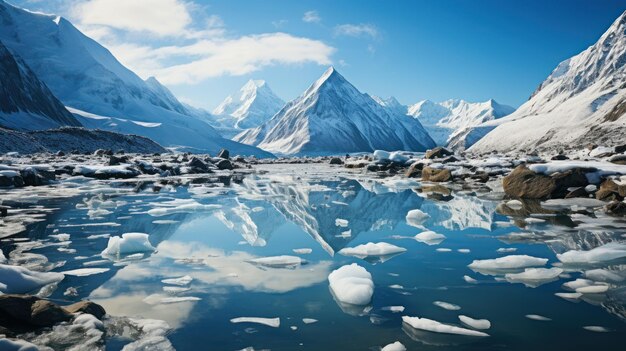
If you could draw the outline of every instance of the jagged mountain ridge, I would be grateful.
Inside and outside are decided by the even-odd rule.
[[[236,136],[235,140],[276,153],[285,154],[325,154],[355,152],[366,152],[378,149],[423,151],[435,145],[431,138],[418,121],[403,114],[399,114],[378,104],[371,96],[361,93],[331,66],[322,76],[299,97],[288,103],[270,120],[258,127],[246,131]]]
[[[219,106],[214,109],[212,113],[217,116],[223,116],[230,117],[230,122],[226,117],[221,120],[228,121],[234,128],[241,129],[247,129],[257,127],[267,121],[283,107],[285,102],[274,93],[266,82],[262,80],[250,80],[235,94],[229,95]]]
[[[513,114],[497,121],[484,123],[479,128],[490,131],[469,150],[474,152],[503,151],[568,149],[589,143],[609,145],[624,143],[626,132],[626,46],[626,12],[624,12],[594,44],[579,54],[560,63],[557,67],[522,106]]]

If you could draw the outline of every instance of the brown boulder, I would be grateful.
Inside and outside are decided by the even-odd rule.
[[[424,157],[427,159],[442,158],[452,155],[453,153],[449,150],[445,148],[441,147],[436,147],[436,148],[429,150],[426,152]]]
[[[537,199],[548,198],[556,188],[556,183],[554,179],[545,175],[536,173],[528,168],[524,165],[519,165],[508,175],[503,178],[503,187],[506,194],[511,197]]]
[[[452,175],[450,170],[446,169],[437,169],[426,166],[422,171],[422,181],[439,182],[446,182],[452,180]]]
[[[417,178],[421,177],[422,173],[422,169],[424,168],[424,164],[423,163],[415,162],[409,167],[405,173],[405,176],[411,178]]]
[[[106,313],[103,307],[98,304],[90,301],[81,301],[65,307],[64,308],[67,312],[74,313],[80,312],[83,313],[87,313],[92,315],[101,320]]]
[[[30,329],[42,327],[50,327],[62,322],[68,321],[72,319],[72,314],[52,302],[34,296],[22,295],[0,295],[0,325],[12,329]]]
[[[606,206],[606,212],[609,214],[617,216],[626,216],[626,203],[619,201],[613,201]]]

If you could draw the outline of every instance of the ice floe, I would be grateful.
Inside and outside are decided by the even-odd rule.
[[[442,301],[434,301],[433,304],[434,305],[446,310],[454,311],[462,309],[461,308],[461,307],[457,305],[450,303]]]
[[[401,343],[398,341],[394,342],[385,346],[380,350],[382,351],[406,351],[406,347]]]
[[[414,317],[406,316],[402,317],[403,322],[416,329],[437,333],[450,334],[469,336],[480,337],[486,337],[490,335],[483,332],[468,329],[452,325],[446,324],[433,320],[425,318]]]
[[[533,314],[526,314],[525,317],[532,320],[541,321],[551,321],[552,319],[541,315]]]
[[[403,312],[405,309],[405,307],[403,306],[386,306],[381,308],[381,310],[385,311],[389,311],[395,313]]]
[[[589,264],[601,262],[611,261],[622,258],[626,258],[626,244],[613,242],[592,249],[588,251],[576,250],[572,250],[561,254],[557,254],[557,258],[562,262],[568,264]]]
[[[32,292],[50,284],[57,283],[64,279],[64,275],[60,273],[48,272],[41,272],[33,271],[25,267],[0,264],[0,292],[4,294],[23,294]]]
[[[517,273],[509,273],[505,275],[505,279],[510,282],[517,283],[522,283],[528,286],[532,287],[536,287],[546,283],[554,281],[563,273],[563,269],[556,267],[550,268],[526,268],[523,272]]]
[[[302,319],[303,323],[308,324],[312,324],[318,322],[318,320],[317,319],[309,318],[304,318]]]
[[[538,266],[544,266],[548,261],[548,259],[535,257],[527,255],[511,255],[493,259],[475,260],[467,266],[476,271],[500,271],[524,269],[524,268]]]
[[[169,278],[161,280],[162,283],[172,285],[181,286],[185,286],[190,284],[193,280],[193,279],[190,275],[186,275],[181,277],[175,278]]]
[[[156,250],[150,243],[148,239],[150,235],[142,233],[125,233],[120,237],[118,236],[110,237],[106,249],[100,253],[104,256],[118,256],[136,253],[153,252]]]
[[[248,260],[248,262],[256,265],[268,267],[273,268],[294,268],[300,266],[303,262],[302,258],[296,256],[282,255],[281,256],[261,257]]]
[[[240,317],[231,319],[230,320],[231,323],[249,323],[265,325],[270,327],[277,328],[280,326],[280,318],[271,318],[251,317]]]
[[[424,243],[428,245],[437,245],[439,244],[446,239],[445,235],[437,233],[433,231],[424,231],[414,236],[414,240]]]
[[[483,330],[485,330],[490,329],[491,325],[490,321],[486,319],[475,319],[465,315],[459,315],[458,317],[461,322],[466,325],[474,329]]]
[[[292,251],[297,254],[308,254],[312,253],[313,250],[310,248],[302,248],[298,249],[293,249]]]
[[[369,242],[366,244],[359,245],[355,247],[341,249],[338,253],[347,256],[351,256],[359,258],[366,258],[372,256],[385,256],[394,255],[405,252],[407,250],[405,248],[393,245],[388,243],[382,242],[375,243]]]
[[[600,326],[583,326],[583,329],[594,332],[604,333],[612,331],[607,328]]]
[[[77,269],[65,271],[61,272],[62,274],[72,276],[77,276],[81,277],[99,274],[106,272],[110,270],[109,268],[80,268],[82,269]]]
[[[408,224],[414,227],[421,228],[423,228],[423,223],[429,219],[430,217],[429,215],[418,209],[414,209],[414,210],[409,211],[406,216],[406,220]]]
[[[353,264],[343,266],[331,272],[328,277],[331,289],[336,299],[343,303],[354,305],[366,305],[370,303],[374,290],[374,285],[371,274],[364,268],[354,263]]]

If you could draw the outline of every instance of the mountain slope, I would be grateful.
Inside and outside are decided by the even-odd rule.
[[[285,105],[273,118],[260,126],[246,131],[236,136],[235,140],[250,144],[272,152],[284,154],[327,154],[353,152],[365,152],[377,149],[422,151],[434,146],[434,142],[418,121],[407,116],[395,113],[390,109],[384,108],[368,95],[360,92],[335,70],[331,67],[310,87],[299,97]]]
[[[79,120],[89,126],[147,136],[166,146],[186,146],[209,152],[217,152],[216,146],[225,140],[208,124],[188,115],[187,109],[165,88],[153,79],[143,80],[116,60],[108,50],[83,34],[64,18],[34,13],[10,5],[0,0],[0,39],[13,52],[19,54],[35,73],[66,106],[91,114],[118,118],[120,123],[107,123],[97,124],[98,120],[86,118],[86,114],[78,114]],[[270,155],[257,149],[230,143],[233,152],[267,156]],[[134,124],[132,131],[124,131],[122,126]]]
[[[520,150],[545,150],[566,149],[590,143],[609,145],[624,143],[626,132],[626,46],[626,11],[618,18],[596,43],[577,55],[562,62],[532,95],[530,99],[511,115],[498,121],[480,125],[484,129],[493,129],[469,150],[476,152],[484,152],[495,150],[504,152]]]
[[[0,126],[14,129],[31,130],[54,128],[62,126],[80,126],[80,124],[74,117],[52,93],[37,77],[21,58],[14,56],[0,40]]]
[[[509,106],[502,105],[493,100],[489,100],[484,102],[473,103],[458,99],[452,99],[439,103],[435,103],[429,100],[425,100],[412,105],[408,109],[408,114],[418,119],[434,139],[440,145],[446,145],[450,143],[454,135],[461,133],[464,129],[478,125],[485,122],[501,118],[512,113],[515,109]]]
[[[243,129],[253,128],[257,127],[268,120],[284,106],[285,102],[277,96],[273,92],[264,80],[250,80],[235,94],[228,96],[213,112],[214,115],[231,117],[232,125],[234,128]]]

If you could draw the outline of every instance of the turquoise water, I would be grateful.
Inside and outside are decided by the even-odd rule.
[[[98,197],[115,203],[104,207],[111,213],[93,213],[90,219],[83,204],[97,194],[47,204],[60,210],[19,237],[50,244],[28,251],[45,256],[58,272],[81,268],[110,268],[107,272],[86,276],[66,276],[49,298],[64,303],[87,298],[102,304],[110,315],[159,319],[167,322],[173,330],[167,336],[176,350],[240,350],[246,348],[280,350],[374,350],[398,340],[410,350],[622,350],[625,332],[626,296],[624,285],[613,284],[606,294],[589,296],[574,302],[553,295],[565,291],[560,285],[579,277],[583,269],[574,269],[558,279],[535,288],[476,273],[466,266],[475,259],[495,258],[509,254],[525,254],[549,259],[548,266],[556,262],[555,251],[593,245],[609,238],[619,239],[625,232],[623,222],[616,225],[618,229],[605,227],[577,229],[567,221],[568,227],[548,222],[524,229],[511,224],[508,217],[495,212],[500,201],[489,200],[482,194],[452,192],[452,196],[427,196],[411,189],[419,185],[387,187],[372,180],[356,180],[350,175],[327,178],[315,176],[250,175],[240,184],[178,187],[155,193],[150,190]],[[330,293],[327,276],[333,269],[356,262],[371,273],[376,287],[370,306],[343,310]],[[401,316],[417,316],[460,326],[458,314],[487,319],[493,324],[486,338],[468,338],[424,332],[403,326]],[[107,239],[96,235],[118,235],[128,232],[148,233],[157,252],[138,259],[105,260],[98,254],[106,247]],[[339,249],[382,240],[408,250],[381,263],[340,255]],[[406,212],[418,208],[430,215],[424,227],[447,236],[439,245],[428,245],[411,238],[422,230],[406,224]],[[218,209],[198,209],[157,216],[147,211],[161,207],[174,199],[193,199],[193,203],[221,205]],[[276,268],[254,265],[250,259],[282,255],[301,256],[306,262],[295,267]],[[556,233],[550,240],[511,243],[505,239],[510,233]],[[187,292],[165,292],[161,279],[192,276]],[[239,317],[281,318],[279,328],[247,323],[233,324],[230,319]],[[59,251],[58,241],[49,234],[70,233],[70,242]],[[107,349],[117,350],[130,340],[115,338],[108,341]],[[446,310],[432,304],[438,300],[461,306],[461,310]],[[167,297],[193,297],[194,301],[162,303]],[[625,262],[611,262],[607,267],[621,275]],[[14,241],[3,241],[2,248],[5,254],[17,247]],[[530,313],[548,317],[551,321],[537,321],[524,317]],[[601,333],[585,330],[583,326],[602,326],[609,331]],[[384,310],[385,306],[404,306],[402,314]],[[77,288],[78,296],[64,296],[69,287]],[[294,249],[311,248],[311,254],[295,254]],[[498,248],[516,248],[517,252],[497,253]],[[336,219],[348,220],[347,228],[337,224]],[[467,283],[462,276],[471,276],[479,282]],[[303,318],[313,318],[318,322],[305,325]],[[436,251],[445,247],[449,252]]]

